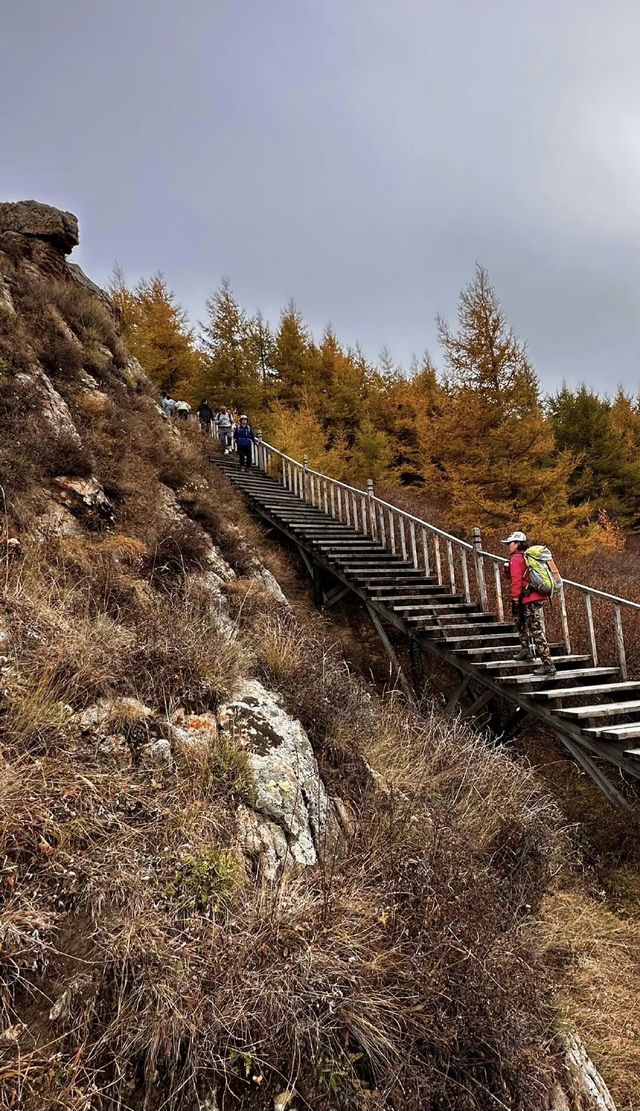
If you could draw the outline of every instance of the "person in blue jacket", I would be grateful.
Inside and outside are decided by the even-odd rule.
[[[252,461],[252,444],[256,443],[256,438],[252,428],[249,424],[247,414],[241,415],[239,423],[234,430],[233,435],[238,454],[240,468],[250,469]]]

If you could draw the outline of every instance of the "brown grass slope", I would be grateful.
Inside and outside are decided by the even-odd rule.
[[[450,720],[415,715],[394,698],[383,700],[350,668],[328,627],[303,606],[282,607],[249,577],[256,550],[269,562],[269,547],[209,461],[198,436],[176,436],[164,425],[142,378],[128,365],[114,318],[102,302],[63,273],[53,277],[24,265],[14,243],[11,255],[0,252],[0,266],[17,312],[0,309],[0,478],[6,499],[5,532],[20,543],[3,547],[1,611],[10,632],[0,694],[0,1108],[181,1110],[205,1105],[269,1107],[276,1092],[295,1088],[298,1108],[401,1111],[544,1107],[554,1070],[557,960],[550,958],[539,912],[558,862],[559,812],[530,770]],[[116,759],[81,730],[77,714],[102,696],[139,698],[167,722],[179,706],[188,714],[216,710],[241,677],[251,675],[278,691],[309,732],[327,788],[346,799],[352,819],[342,842],[316,869],[287,872],[274,886],[260,886],[236,839],[237,803],[252,797],[243,751],[214,741],[199,758],[174,746],[172,765],[151,767],[138,758],[142,721],[116,700],[113,727],[130,755]],[[74,527],[53,527],[53,478],[95,476],[114,508],[115,524],[80,517]],[[200,574],[212,537],[239,576],[229,588],[234,633],[222,632]],[[37,374],[44,371],[66,403],[77,435],[45,418]],[[175,496],[187,519],[166,512]]]

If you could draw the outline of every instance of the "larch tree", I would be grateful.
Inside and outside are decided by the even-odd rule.
[[[250,349],[253,354],[262,382],[263,393],[266,399],[277,377],[273,366],[274,338],[270,325],[265,319],[261,310],[258,310],[249,322],[248,332]]]
[[[273,363],[277,378],[276,390],[279,401],[290,408],[297,408],[306,402],[310,370],[315,362],[316,352],[299,310],[292,299],[281,315],[279,328],[276,334],[273,349]]]
[[[262,380],[256,351],[247,317],[234,296],[228,278],[224,278],[218,288],[207,300],[207,322],[201,325],[200,340],[203,353],[204,372],[202,392],[209,395],[209,400],[216,406],[221,404],[254,414],[262,402]]]
[[[121,314],[124,337],[132,353],[139,361],[144,370],[163,392],[191,397],[200,372],[201,364],[200,355],[195,345],[195,338],[185,310],[177,301],[161,273],[140,281],[133,290],[128,289],[122,270],[116,267],[108,289]]]
[[[571,506],[568,493],[570,479],[577,463],[569,452],[555,453],[553,430],[545,418],[537,379],[524,346],[508,323],[484,269],[478,265],[474,279],[460,294],[457,331],[439,319],[439,336],[445,359],[444,396],[432,432],[433,455],[429,462],[429,479],[435,480],[453,526],[468,532],[476,523],[492,531],[518,527],[548,542],[579,545],[586,549],[600,538],[599,526],[590,521],[593,510],[589,505]]]

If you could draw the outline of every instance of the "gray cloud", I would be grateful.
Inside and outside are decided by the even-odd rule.
[[[570,0],[515,4],[510,0],[439,0],[270,0],[139,0],[101,5],[90,0],[9,0],[2,7],[0,40],[1,192],[8,200],[32,196],[78,212],[83,240],[74,257],[97,279],[105,281],[117,256],[131,279],[161,268],[195,320],[222,274],[229,274],[241,301],[274,317],[292,294],[316,332],[330,319],[340,336],[374,356],[385,343],[406,366],[412,352],[435,347],[435,314],[454,315],[458,290],[470,278],[476,259],[487,266],[506,310],[530,350],[545,387],[582,378],[610,391],[619,382],[638,389],[640,254],[640,81],[637,64],[640,10],[635,0]]]

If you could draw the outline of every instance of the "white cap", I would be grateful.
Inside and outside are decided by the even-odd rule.
[[[519,543],[526,542],[527,538],[524,532],[520,531],[515,531],[501,543],[505,544],[509,544],[513,542],[517,542]]]

